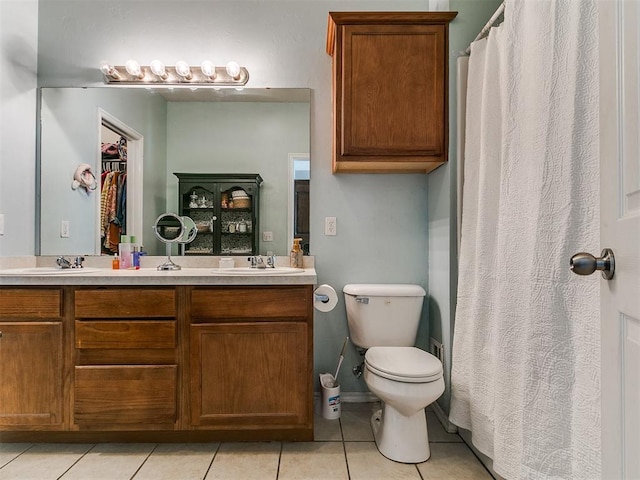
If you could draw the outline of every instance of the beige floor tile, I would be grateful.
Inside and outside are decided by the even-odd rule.
[[[351,404],[347,403],[342,405],[342,410],[340,419],[344,441],[373,441],[373,433],[371,429],[370,421],[373,413],[381,408],[378,402],[371,403]]]
[[[155,447],[155,444],[122,444],[115,443],[111,444],[98,444],[79,461],[63,476],[61,480],[127,480],[131,479]]]
[[[94,445],[80,444],[36,444],[17,458],[0,469],[0,479],[5,480],[40,480],[57,479],[84,455]]]
[[[33,444],[17,443],[0,443],[0,468],[30,448]]]
[[[348,474],[343,445],[341,442],[310,442],[306,443],[284,443],[280,463],[278,480],[348,480]]]
[[[428,436],[430,442],[463,442],[462,438],[457,434],[451,434],[446,431],[433,411],[427,410],[427,416]]]
[[[133,480],[203,480],[212,462],[219,445],[218,443],[205,443],[203,444],[160,444],[156,447],[135,476]]]
[[[345,442],[345,446],[350,477],[350,480],[420,480],[421,478],[415,465],[399,463],[390,460],[385,457],[378,451],[374,442]]]
[[[262,442],[260,443],[225,443],[220,446],[205,480],[275,480],[278,475],[278,466],[281,448],[281,442]]]
[[[342,441],[342,434],[339,420],[328,420],[322,417],[322,415],[314,415],[314,441]]]
[[[426,462],[418,464],[418,468],[424,480],[448,480],[452,479],[461,480],[476,480],[493,479],[487,471],[467,446],[465,443],[430,443],[431,455],[430,459]]]

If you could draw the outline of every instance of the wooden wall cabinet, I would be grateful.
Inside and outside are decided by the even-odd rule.
[[[457,12],[330,12],[328,24],[327,51],[333,58],[333,172],[389,173],[418,172],[427,173],[447,161],[448,133],[448,23],[456,16]]]

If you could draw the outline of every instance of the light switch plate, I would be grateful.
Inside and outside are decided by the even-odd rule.
[[[263,237],[263,241],[266,242],[272,242],[273,240],[273,232],[268,231],[264,231],[262,235]]]
[[[68,238],[70,235],[70,225],[68,220],[63,220],[61,221],[60,232],[60,237],[63,238]]]

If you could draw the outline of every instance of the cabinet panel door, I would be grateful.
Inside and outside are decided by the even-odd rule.
[[[343,27],[342,96],[342,127],[343,131],[340,154],[344,156],[359,156],[368,155],[383,156],[440,155],[444,152],[445,84],[445,27],[438,25],[348,25]]]
[[[311,382],[307,323],[275,322],[271,323],[226,324],[200,324],[191,326],[191,400],[192,424],[196,426],[245,425],[254,427],[280,425],[300,425],[310,422],[312,413]]]
[[[161,424],[174,423],[176,419],[177,365],[122,366],[112,365],[103,366],[75,366],[74,409],[74,422],[80,425],[100,425],[127,424],[131,429],[146,428],[147,424]]]
[[[63,419],[62,410],[63,395],[62,380],[63,376],[62,357],[62,323],[31,323],[0,323],[0,425],[25,426],[39,426],[61,424]]]

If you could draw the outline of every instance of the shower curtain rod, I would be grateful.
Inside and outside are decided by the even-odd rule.
[[[489,31],[497,21],[499,17],[503,14],[505,7],[505,2],[503,1],[489,20],[475,38],[472,43],[484,37]],[[470,44],[465,51],[466,54],[470,54],[471,48]]]

